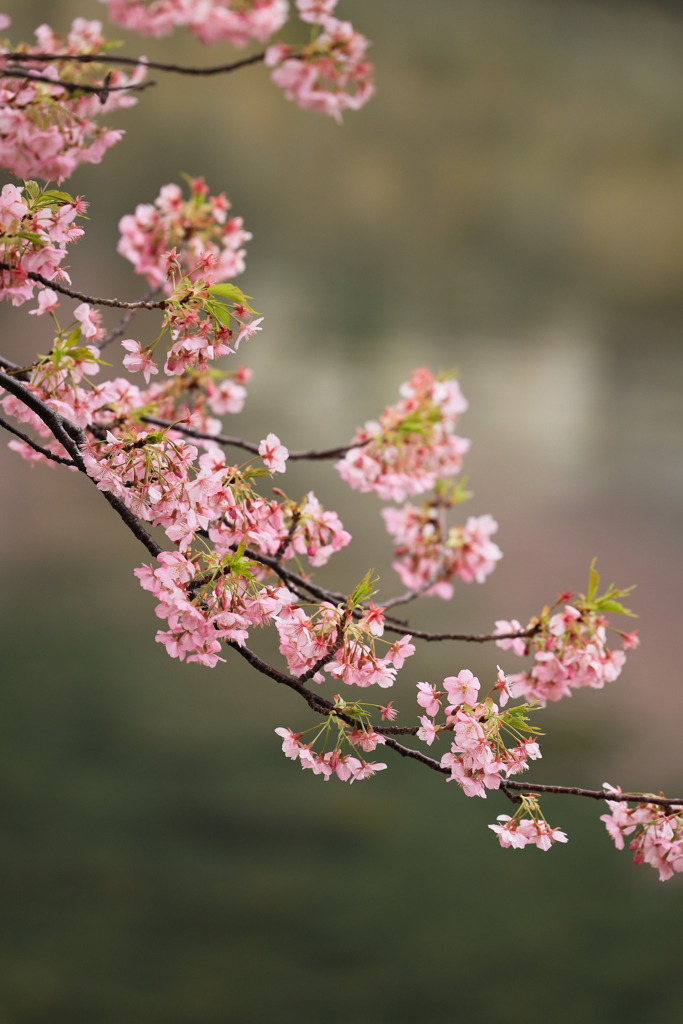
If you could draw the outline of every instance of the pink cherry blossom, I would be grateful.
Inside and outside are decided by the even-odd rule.
[[[185,26],[205,44],[227,41],[238,47],[244,47],[251,38],[263,43],[286,22],[288,14],[288,0],[101,0],[108,5],[111,19],[121,25],[145,35],[160,37],[168,34],[178,27]]]
[[[424,368],[414,372],[409,382],[401,386],[401,401],[394,406],[388,406],[378,422],[371,421],[356,432],[352,447],[336,467],[341,477],[354,489],[364,492],[375,491],[382,500],[403,501],[407,496],[424,493],[433,487],[437,479],[456,475],[460,470],[464,453],[469,449],[469,442],[453,433],[458,417],[467,407],[456,380],[440,380]]]
[[[88,303],[81,303],[74,311],[74,316],[81,324],[81,333],[87,340],[100,338],[105,334],[101,326],[101,314],[96,310],[92,309]]]
[[[281,445],[278,437],[274,433],[270,433],[265,440],[262,440],[259,445],[259,453],[267,467],[273,472],[284,473],[286,470],[286,461],[289,454],[288,450],[285,446]]]
[[[480,686],[480,682],[469,670],[465,669],[460,672],[457,676],[444,678],[444,687],[448,694],[448,699],[455,708],[461,704],[473,705],[477,702]]]
[[[572,694],[573,690],[585,687],[599,689],[618,678],[626,658],[623,650],[610,651],[606,645],[606,622],[593,608],[584,606],[577,598],[577,606],[566,606],[564,612],[547,617],[539,623],[533,635],[524,642],[524,651],[533,650],[536,663],[529,671],[508,675],[514,696],[538,701],[544,704],[550,701],[555,702]],[[514,619],[511,624],[504,621],[496,622],[497,632],[507,632],[509,626],[515,627],[519,624]],[[503,640],[496,643],[498,647],[510,646],[518,641]]]
[[[29,314],[39,316],[50,313],[59,306],[58,295],[52,289],[44,288],[38,292],[38,308],[33,310],[29,310]]]
[[[317,24],[324,24],[327,17],[331,15],[337,4],[338,0],[296,0],[296,5],[300,19],[306,22]]]
[[[180,186],[173,183],[163,186],[153,204],[139,204],[133,214],[126,214],[119,222],[120,238],[117,249],[119,253],[132,263],[137,273],[145,276],[151,287],[159,287],[167,279],[167,250],[177,250],[175,260],[181,272],[193,279],[207,271],[201,266],[208,256],[215,257],[210,273],[212,283],[218,283],[235,277],[244,272],[246,251],[243,244],[252,238],[251,233],[244,231],[242,217],[226,217],[230,204],[224,192],[213,197],[202,178],[191,179],[191,196],[185,200]],[[172,284],[165,284],[167,295],[172,292]]]
[[[418,717],[421,725],[417,732],[417,738],[431,746],[437,737],[438,731],[432,719],[431,719],[427,715]]]
[[[384,608],[375,606],[371,601],[368,608],[363,616],[363,623],[373,636],[382,637],[384,630]]]
[[[498,676],[494,688],[499,691],[499,701],[501,706],[504,707],[507,703],[509,698],[513,696],[508,678],[499,666],[497,666],[498,672]]]
[[[417,685],[418,690],[417,703],[426,709],[427,715],[433,717],[438,714],[442,702],[438,699],[441,694],[436,687],[425,682],[418,682]]]
[[[332,9],[329,3],[323,4],[307,4],[300,12],[305,20],[319,23],[324,30],[308,44],[296,48],[279,43],[267,48],[265,59],[266,65],[273,68],[271,80],[284,89],[286,98],[295,101],[299,106],[328,114],[341,123],[343,110],[358,110],[374,95],[373,68],[364,55],[371,43],[348,23],[331,16],[324,8]]]
[[[92,63],[65,62],[59,65],[37,61],[22,62],[22,69],[49,82],[0,75],[2,106],[0,113],[0,163],[13,173],[24,178],[65,179],[82,163],[99,163],[107,149],[123,138],[123,130],[109,130],[98,125],[96,119],[99,115],[135,105],[137,98],[122,87],[139,84],[145,76],[145,67],[140,63],[129,76],[119,69]],[[36,29],[37,46],[21,48],[32,54],[48,53],[70,55],[97,54],[105,48],[101,22],[76,18],[67,37],[58,36],[47,24]],[[59,84],[60,75],[69,82],[100,88],[106,84],[116,90],[105,93],[74,93]]]
[[[503,650],[512,649],[515,654],[521,657],[526,654],[527,646],[527,640],[523,638],[509,638],[496,641],[496,646]],[[495,623],[495,633],[498,634],[520,632],[523,628],[518,620],[514,619],[510,621],[504,620],[497,620]]]
[[[43,205],[40,196],[22,195],[24,189],[7,183],[0,194],[0,226],[3,236],[3,260],[12,269],[0,271],[0,299],[11,298],[12,304],[18,306],[33,296],[36,283],[27,276],[29,272],[37,272],[49,280],[69,280],[68,275],[59,265],[67,254],[66,243],[75,241],[83,235],[83,229],[73,224],[74,219],[88,207],[81,199],[71,200],[63,195],[48,206]]]
[[[152,358],[151,352],[147,349],[143,350],[138,342],[131,339],[121,341],[121,345],[130,353],[122,359],[124,366],[131,372],[142,372],[146,383],[149,383],[150,376],[158,374],[159,370]]]
[[[415,653],[416,647],[409,641],[413,638],[408,634],[399,639],[389,650],[389,655],[396,669],[400,670],[403,666],[405,659],[411,656]]]

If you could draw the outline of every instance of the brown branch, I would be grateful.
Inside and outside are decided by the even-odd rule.
[[[84,63],[124,65],[129,66],[143,66],[151,69],[195,76],[210,76],[234,71],[246,66],[252,65],[263,61],[265,56],[265,50],[254,55],[231,63],[205,67],[194,67],[150,61],[145,58],[133,58],[122,56],[117,57],[97,54],[85,55],[67,55],[57,54],[12,52],[0,55],[0,60],[46,62]],[[0,68],[0,74],[8,74]]]
[[[431,633],[414,629],[407,623],[400,627],[385,623],[384,629],[395,634],[410,632],[413,638],[429,641],[440,641],[451,640],[478,643],[482,643],[506,639],[528,638],[534,635],[540,628],[539,624],[524,630],[515,632],[495,634]]]
[[[0,260],[0,270],[13,271],[19,271],[25,276],[69,297],[92,304],[131,310],[143,309],[166,309],[168,302],[164,300],[152,302],[148,301],[126,302],[116,299],[107,299],[88,295],[60,284],[53,280],[49,280],[39,273],[31,271],[20,271],[20,269]]]
[[[77,468],[87,476],[87,472],[82,458],[80,448],[87,440],[83,430],[61,416],[39,399],[22,383],[0,369],[0,385],[20,400],[37,415],[48,427],[54,436],[70,454]],[[125,523],[134,535],[154,557],[158,556],[163,550],[145,529],[139,521],[118,497],[107,491],[101,491],[104,497]],[[88,476],[92,483],[97,483]]]
[[[286,675],[265,662],[247,647],[238,645],[235,641],[226,641],[226,645],[235,650],[258,671],[280,684],[284,685],[298,693],[316,713],[327,716],[333,714],[352,727],[365,728],[365,724],[360,720],[338,708],[330,701],[303,685],[304,676],[298,678]],[[374,731],[383,735],[398,734],[405,732],[403,727],[392,727],[370,726]],[[333,652],[329,652],[325,657],[328,661]],[[315,666],[313,672],[319,670]]]
[[[7,358],[0,356],[0,368],[11,373],[14,379],[23,380],[29,380],[30,376],[29,372]]]
[[[540,627],[539,625],[515,632],[497,634],[431,633],[412,628],[408,622],[396,626],[385,622],[384,629],[395,634],[404,634],[409,632],[413,638],[429,641],[441,641],[448,640],[481,643],[507,639],[526,638],[534,635]],[[263,554],[247,547],[244,554],[249,558],[271,568],[287,585],[308,590],[313,597],[333,603],[345,603],[348,595],[318,586],[300,575],[278,564],[274,557]],[[362,617],[363,611],[358,609],[358,617]]]
[[[334,715],[348,724],[362,729],[366,726],[359,720],[338,708],[328,700],[320,696],[303,685],[300,680],[285,675],[263,661],[254,652],[231,641],[227,643],[262,674],[298,692],[315,712],[324,716]],[[603,801],[619,801],[656,804],[665,808],[683,807],[683,799],[669,798],[647,794],[627,793],[617,794],[603,790],[590,790],[579,788],[518,782],[507,779],[501,783],[501,789],[543,794],[580,796]],[[385,744],[401,756],[417,760],[430,769],[446,775],[450,774],[450,768],[442,766],[440,762],[417,750],[404,746],[391,738],[390,733],[406,732],[399,727],[371,726],[374,731],[387,737]]]
[[[189,437],[201,440],[209,440],[227,446],[240,448],[258,455],[260,450],[258,445],[240,438],[205,433],[180,424],[175,424],[171,421],[152,416],[144,416],[140,418],[145,422],[175,430]],[[330,449],[317,451],[312,449],[297,451],[289,451],[288,460],[324,460],[339,457],[351,449],[354,444]]]
[[[0,416],[0,426],[6,430],[19,438],[37,452],[53,462],[77,468],[76,464],[73,460],[56,455],[35,442],[30,437],[14,427]]]
[[[117,325],[108,331],[100,342],[96,343],[97,347],[101,350],[122,335],[136,314],[138,308],[131,308],[126,312]],[[147,302],[153,299],[161,290],[161,286],[157,286],[146,293],[137,301],[142,302]]]
[[[280,564],[285,551],[292,541],[301,517],[301,510],[297,507],[292,516],[292,520],[287,534],[281,542],[274,556],[275,560]]]
[[[515,790],[541,794],[574,795],[602,801],[619,801],[645,803],[649,803],[664,807],[683,807],[683,799],[666,798],[662,795],[630,793],[615,793],[603,790],[591,790],[574,787],[555,786],[518,782],[506,779],[505,786]]]
[[[143,83],[117,86],[112,86],[105,83],[101,86],[96,86],[52,79],[47,76],[35,74],[29,71],[22,71],[15,69],[0,70],[0,77],[6,77],[27,80],[33,82],[40,82],[61,87],[72,92],[98,95],[101,103],[105,103],[110,93],[122,91],[142,91],[157,84],[153,79]]]

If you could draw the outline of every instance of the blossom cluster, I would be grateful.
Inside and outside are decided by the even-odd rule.
[[[282,749],[286,756],[294,761],[299,761],[303,769],[309,769],[327,781],[334,775],[342,781],[355,782],[371,777],[378,771],[386,769],[387,765],[382,762],[368,762],[363,755],[373,752],[378,746],[386,743],[385,735],[375,730],[370,722],[369,708],[379,708],[383,718],[393,718],[394,714],[391,708],[354,702],[349,704],[337,694],[334,698],[334,708],[322,726],[297,733],[288,728],[280,727],[274,730],[283,740]],[[324,749],[315,751],[315,744],[322,739]],[[315,734],[307,743],[301,739],[308,733]],[[330,742],[335,728],[334,743]]]
[[[534,737],[538,730],[529,724],[527,714],[531,705],[523,704],[503,712],[489,695],[479,701],[480,681],[468,670],[462,670],[457,676],[445,677],[442,691],[427,682],[418,683],[417,703],[427,711],[420,719],[421,726],[416,735],[431,746],[442,732],[453,732],[452,749],[441,757],[441,765],[451,771],[449,781],[457,781],[467,795],[486,798],[486,789],[498,789],[503,779],[527,769],[529,759],[534,760],[541,758],[540,746]],[[498,693],[501,709],[506,705],[511,695],[509,680],[499,668],[498,677],[490,691]],[[435,720],[440,710],[444,695],[447,699],[445,723],[437,724]],[[505,734],[515,740],[515,746],[508,747],[504,740]]]
[[[101,0],[108,5],[109,15],[113,21],[131,30],[156,37],[167,35],[178,27],[186,27],[205,44],[227,41],[238,47],[244,47],[251,38],[263,43],[286,22],[289,10],[288,0],[150,0]]]
[[[415,651],[410,633],[388,646],[385,655],[381,656],[376,649],[378,629],[377,623],[383,621],[381,611],[375,610],[375,616],[366,614],[359,622],[349,621],[348,609],[323,601],[311,615],[300,606],[291,608],[278,618],[277,627],[280,639],[280,651],[285,656],[290,672],[297,677],[313,669],[323,659],[328,659],[311,678],[320,684],[324,680],[323,669],[333,678],[347,684],[365,688],[375,684],[382,688],[393,686],[397,672]]]
[[[627,802],[619,799],[621,789],[604,782],[603,789],[614,794],[615,799],[606,801],[611,813],[600,816],[617,849],[623,850],[625,836],[634,835],[628,847],[634,852],[634,863],[639,864],[646,863],[658,869],[661,882],[670,879],[674,874],[683,872],[683,805],[671,805],[668,813],[659,805],[647,802],[647,794],[644,794],[643,802],[630,809]]]
[[[382,500],[404,501],[407,495],[418,495],[433,489],[435,494],[418,507],[406,501],[400,509],[390,507],[382,510],[386,528],[393,537],[396,548],[393,567],[409,590],[450,600],[453,595],[453,581],[456,576],[466,582],[483,582],[503,555],[491,538],[499,526],[490,515],[470,516],[465,525],[447,526],[446,517],[448,510],[471,496],[461,485],[448,482],[461,471],[463,455],[469,450],[470,442],[454,433],[458,418],[468,407],[457,381],[446,376],[437,377],[424,367],[413,372],[411,379],[400,387],[401,400],[395,405],[386,407],[379,421],[370,421],[357,431],[350,448],[337,464],[339,474],[351,487],[362,492],[375,491]]]
[[[134,571],[144,589],[150,591],[159,601],[156,610],[157,617],[167,620],[169,630],[156,632],[156,641],[163,644],[171,657],[212,667],[220,660],[221,641],[231,641],[243,645],[249,634],[249,627],[266,625],[293,597],[286,588],[261,585],[250,572],[250,565],[239,550],[235,555],[211,560],[210,569],[202,573],[199,562],[187,559],[179,552],[164,552],[159,556],[160,568],[155,569],[146,565]]]
[[[21,178],[65,179],[82,163],[99,163],[107,150],[122,138],[124,131],[101,128],[95,120],[96,116],[134,105],[138,101],[125,87],[139,85],[146,75],[144,64],[137,65],[130,75],[117,68],[112,69],[102,64],[70,61],[69,57],[101,54],[106,48],[101,22],[76,17],[67,36],[60,36],[47,25],[41,25],[35,32],[37,43],[34,47],[23,45],[13,48],[5,40],[0,47],[0,164]],[[24,59],[12,63],[3,55],[11,52],[27,54],[64,54],[64,61],[50,62]],[[64,87],[60,82],[87,87],[87,91]]]
[[[211,282],[221,282],[235,277],[244,272],[246,251],[243,246],[253,235],[243,229],[243,218],[227,216],[231,205],[225,194],[211,195],[203,178],[189,178],[190,198],[185,200],[179,185],[172,183],[163,186],[153,204],[139,204],[134,213],[123,216],[118,224],[121,234],[117,251],[132,263],[137,273],[145,276],[150,286],[158,287],[166,280],[168,271],[168,251],[174,249],[175,264],[180,273],[193,280],[197,274],[211,275]],[[171,285],[167,283],[167,294],[171,292]]]
[[[388,507],[381,510],[387,530],[394,538],[396,559],[392,564],[406,587],[411,590],[422,590],[425,596],[437,596],[445,600],[451,600],[454,590],[452,581],[456,576],[468,583],[474,580],[482,584],[502,557],[502,551],[490,538],[498,529],[498,525],[490,515],[468,517],[465,525],[455,525],[446,530],[443,537],[440,519],[441,501],[437,499],[428,501],[420,509],[409,502],[399,509]]]
[[[509,679],[499,667],[497,679],[486,696],[479,700],[480,683],[470,670],[461,670],[457,676],[445,677],[442,690],[426,682],[418,682],[417,702],[427,712],[419,718],[418,738],[431,746],[441,733],[452,733],[451,749],[442,755],[440,765],[450,772],[449,781],[456,781],[468,797],[486,797],[488,790],[498,790],[510,777],[528,769],[530,760],[540,759],[542,755],[537,739],[538,729],[529,724],[528,712],[533,710],[535,705],[523,704],[503,710],[512,695]],[[498,835],[501,846],[521,848],[531,843],[546,851],[555,842],[567,842],[567,836],[558,829],[550,828],[541,813],[536,797],[525,794],[519,798],[521,806],[512,819],[506,815],[497,817],[501,824],[488,826]],[[436,717],[441,709],[443,696],[447,698],[444,723],[436,723]],[[493,700],[491,693],[497,693],[500,707]],[[523,812],[531,813],[531,818],[522,818]]]
[[[488,827],[497,834],[500,844],[504,848],[513,848],[522,849],[528,845],[533,845],[544,851],[548,851],[554,843],[559,842],[564,843],[568,841],[567,835],[558,828],[551,828],[540,811],[537,800],[527,796],[522,796],[522,808],[512,817],[508,815],[497,815],[497,824],[492,824]],[[531,812],[531,817],[523,817],[524,812]]]
[[[5,184],[0,195],[1,260],[10,268],[0,271],[0,300],[10,298],[16,307],[33,297],[36,282],[28,277],[28,273],[38,273],[49,280],[69,280],[68,273],[59,265],[67,254],[67,244],[75,241],[83,235],[83,229],[74,223],[76,217],[88,208],[79,196],[75,200],[65,193],[53,190],[41,191],[33,180],[23,186]]]
[[[95,387],[88,379],[99,371],[98,361],[99,351],[94,345],[71,344],[66,340],[57,341],[49,355],[38,361],[26,386],[36,397],[77,426],[83,427],[93,422],[95,415],[116,397],[117,385],[127,385],[126,381],[111,381]],[[52,434],[50,429],[36,413],[12,394],[4,394],[0,402],[5,412],[32,429],[40,437],[42,447],[54,455],[64,458],[68,457],[68,453]],[[102,333],[95,314],[85,302],[74,311],[75,319],[81,321],[75,332],[79,339],[82,327],[95,339]],[[23,441],[13,439],[8,446],[32,463],[42,462],[54,467],[55,463]],[[40,315],[58,307],[56,292],[46,288],[39,293],[43,306],[31,311]]]
[[[309,44],[299,47],[278,43],[268,48],[264,62],[273,69],[271,76],[273,82],[284,89],[286,98],[295,101],[302,108],[315,110],[333,117],[340,123],[344,109],[359,110],[374,94],[373,65],[365,58],[370,42],[349,23],[331,15],[338,0],[296,0],[300,18],[316,26],[318,30]]]
[[[554,702],[571,695],[573,690],[585,687],[599,689],[618,678],[626,659],[625,651],[639,645],[637,634],[614,630],[622,639],[622,649],[611,650],[606,646],[608,623],[604,613],[608,611],[630,614],[615,598],[627,593],[612,588],[600,598],[596,596],[600,577],[592,567],[588,596],[581,595],[552,615],[553,609],[546,607],[539,618],[533,620],[527,625],[532,634],[526,638],[502,639],[495,642],[503,650],[512,649],[519,657],[533,652],[536,663],[531,670],[510,675],[515,695],[543,703]],[[497,620],[495,632],[501,634],[519,631],[523,628],[518,621]],[[558,604],[573,598],[571,592],[560,596]]]
[[[425,368],[415,370],[409,382],[400,386],[401,400],[395,405],[386,407],[378,421],[369,421],[357,431],[350,449],[336,467],[342,479],[354,489],[363,493],[375,491],[382,500],[404,501],[407,496],[421,494],[433,489],[438,480],[454,476],[461,470],[463,455],[469,450],[470,442],[456,435],[455,430],[459,415],[467,410],[467,404],[457,380],[436,377]]]

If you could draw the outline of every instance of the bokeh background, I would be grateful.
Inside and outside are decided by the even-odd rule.
[[[377,414],[415,365],[458,369],[471,406],[461,428],[474,442],[467,466],[475,497],[466,511],[495,515],[505,558],[485,587],[461,585],[452,604],[430,601],[410,613],[415,625],[485,630],[499,617],[524,619],[565,588],[583,589],[594,554],[607,582],[632,583],[642,644],[617,683],[548,709],[539,781],[683,792],[680,665],[683,475],[681,471],[683,280],[683,3],[520,0],[340,0],[339,11],[374,41],[378,96],[342,126],[287,103],[260,66],[207,82],[162,76],[135,108],[107,119],[128,133],[98,167],[82,167],[67,185],[92,203],[86,235],[69,260],[74,284],[88,293],[135,297],[145,288],[115,251],[118,219],[186,171],[227,192],[253,234],[243,286],[266,317],[264,332],[241,353],[255,372],[245,413],[226,419],[226,430],[257,439],[272,429],[290,446],[342,444],[361,421]],[[571,839],[548,853],[502,851],[485,825],[507,809],[502,796],[473,801],[420,767],[399,762],[364,786],[326,785],[284,760],[274,726],[308,727],[308,710],[231,659],[213,671],[174,663],[155,642],[154,603],[131,575],[142,553],[86,480],[25,464],[0,446],[0,668],[0,1024],[251,1024],[312,1018],[331,1024],[542,1024],[627,1024],[679,1019],[683,879],[665,884],[611,847],[594,804],[548,798],[545,812]],[[310,488],[339,513],[355,539],[319,576],[344,589],[374,565],[386,597],[399,588],[375,496],[351,494],[330,466],[297,466],[283,480],[294,497]],[[512,654],[453,645],[420,650],[400,675],[394,696],[411,720],[416,679],[438,680],[466,666],[489,678],[497,663],[516,669]],[[42,20],[64,31],[74,16],[105,17],[97,0],[5,0],[15,42],[27,38]],[[127,53],[200,64],[231,59],[227,45],[207,51],[183,33],[162,41],[140,40],[108,25]],[[21,361],[50,345],[45,321],[2,308],[3,354]],[[155,325],[139,316],[133,336],[150,338]],[[257,647],[278,658],[266,635]]]

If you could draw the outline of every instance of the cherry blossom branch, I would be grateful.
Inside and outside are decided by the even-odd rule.
[[[10,372],[15,379],[22,380],[29,380],[29,373],[17,364],[3,356],[0,356],[0,368]]]
[[[506,639],[528,638],[534,635],[540,627],[535,625],[527,629],[506,633],[484,634],[448,633],[437,634],[415,629],[406,622],[396,626],[390,624],[385,618],[384,629],[395,634],[403,634],[409,630],[413,638],[429,641],[444,641],[448,640],[477,643],[491,642]],[[321,600],[337,603],[347,601],[347,595],[318,586],[300,575],[278,564],[274,557],[263,554],[247,547],[245,554],[248,558],[261,563],[272,569],[287,585],[308,590],[311,595]],[[358,611],[358,617],[362,617],[362,612]]]
[[[72,467],[76,467],[76,463],[71,459],[62,457],[55,454],[39,445],[27,435],[17,429],[0,417],[0,426],[20,439],[34,450],[48,459],[57,463]]]
[[[73,436],[75,432],[83,433],[75,425],[71,424],[39,399],[19,381],[0,369],[0,385],[20,400],[43,421],[55,437],[69,453],[80,470],[85,472],[79,448]]]
[[[97,347],[101,350],[122,335],[138,311],[137,308],[131,308],[126,312],[117,325],[107,332],[101,342],[97,342]],[[137,301],[142,302],[147,302],[153,299],[161,290],[161,285],[150,290]]]
[[[263,61],[265,57],[265,50],[248,57],[231,63],[204,67],[195,67],[149,61],[146,57],[137,58],[108,56],[103,54],[85,54],[79,55],[11,52],[3,55],[1,60],[40,62],[90,63],[135,66],[143,66],[154,70],[196,76],[210,76],[231,72]],[[10,74],[6,70],[1,74]]]
[[[60,415],[39,399],[17,379],[0,369],[0,385],[20,400],[43,421],[55,437],[70,454],[77,468],[95,483],[87,474],[79,447],[86,443],[87,439],[83,431]],[[136,537],[155,558],[164,550],[145,529],[137,518],[125,505],[121,500],[108,491],[101,491],[104,497]]]
[[[255,454],[259,455],[259,445],[240,438],[211,434],[180,424],[174,424],[172,421],[152,416],[144,416],[140,418],[145,422],[159,426],[173,429],[189,437],[201,440],[209,440],[227,446],[240,448]],[[288,460],[323,460],[341,457],[353,447],[362,447],[362,445],[348,445],[319,451],[311,449],[296,451],[289,451]]]
[[[539,629],[541,625],[535,625],[526,629],[507,633],[484,634],[444,633],[436,634],[414,629],[407,623],[401,627],[391,625],[385,622],[384,626],[385,630],[397,634],[401,634],[409,630],[413,638],[429,641],[444,641],[448,640],[478,643],[482,643],[507,639],[527,638],[533,636]]]
[[[533,637],[540,627],[535,625],[526,629],[507,633],[485,634],[450,633],[432,633],[412,628],[408,622],[395,621],[400,625],[391,625],[386,617],[384,627],[386,631],[401,635],[409,630],[413,638],[429,641],[444,641],[449,640],[476,643],[493,642],[499,640]],[[316,598],[333,603],[346,602],[348,595],[318,586],[300,575],[280,565],[273,556],[266,555],[247,547],[245,556],[269,567],[289,586],[305,589]],[[358,617],[362,617],[362,611],[358,611]]]
[[[98,96],[102,105],[106,103],[109,94],[115,92],[142,91],[157,84],[153,79],[143,83],[115,86],[110,86],[107,81],[111,77],[111,73],[108,74],[102,86],[93,86],[85,83],[79,84],[36,74],[30,71],[23,71],[16,69],[6,69],[1,72],[2,77],[22,79],[34,82],[42,82],[55,86],[59,86],[73,93],[77,92],[87,94],[94,94]]]
[[[76,290],[67,287],[53,280],[49,280],[39,273],[31,271],[22,271],[25,276],[69,297],[92,304],[131,310],[143,309],[165,309],[167,305],[167,299],[153,302],[148,301],[126,302],[116,299],[108,299],[91,296]],[[5,262],[0,261],[0,270],[14,271],[18,269]]]
[[[301,518],[301,511],[297,508],[292,517],[292,521],[289,528],[287,535],[284,537],[275,553],[274,557],[277,562],[281,562],[284,553],[294,537],[296,530]]]
[[[666,808],[683,806],[683,799],[672,798],[641,793],[617,793],[610,791],[519,782],[507,779],[502,784],[501,789],[532,793],[579,796],[597,800],[649,803]],[[300,680],[287,676],[260,659],[255,653],[245,647],[241,647],[231,640],[226,644],[233,648],[259,672],[299,693],[315,712],[324,716],[334,715],[352,727],[363,728],[364,724],[353,716],[346,713],[331,702],[304,686]],[[418,728],[411,728],[372,726],[373,731],[386,737],[385,744],[401,756],[417,760],[430,769],[446,775],[450,774],[450,768],[442,766],[440,762],[417,750],[404,746],[391,738],[391,734],[414,734]]]
[[[300,678],[288,676],[273,667],[258,657],[255,653],[245,646],[240,646],[234,641],[226,641],[226,645],[236,651],[258,671],[280,684],[284,685],[298,693],[316,713],[326,716],[333,714],[352,727],[363,728],[363,724],[360,720],[336,707],[332,702],[304,686],[302,680],[309,678],[309,674],[319,670],[318,665]],[[372,726],[373,731],[386,736],[409,733],[413,735],[416,730],[411,728],[394,726]],[[332,656],[334,652],[328,652],[324,659],[321,659],[320,668]],[[387,738],[387,743],[391,745],[392,741]],[[407,751],[411,748],[401,748]],[[419,755],[419,751],[412,752]]]
[[[521,791],[541,794],[574,795],[597,800],[649,803],[664,807],[683,807],[683,799],[667,798],[662,795],[658,796],[644,793],[616,793],[612,791],[583,789],[576,787],[567,787],[518,782],[506,779],[504,785],[509,788]]]

